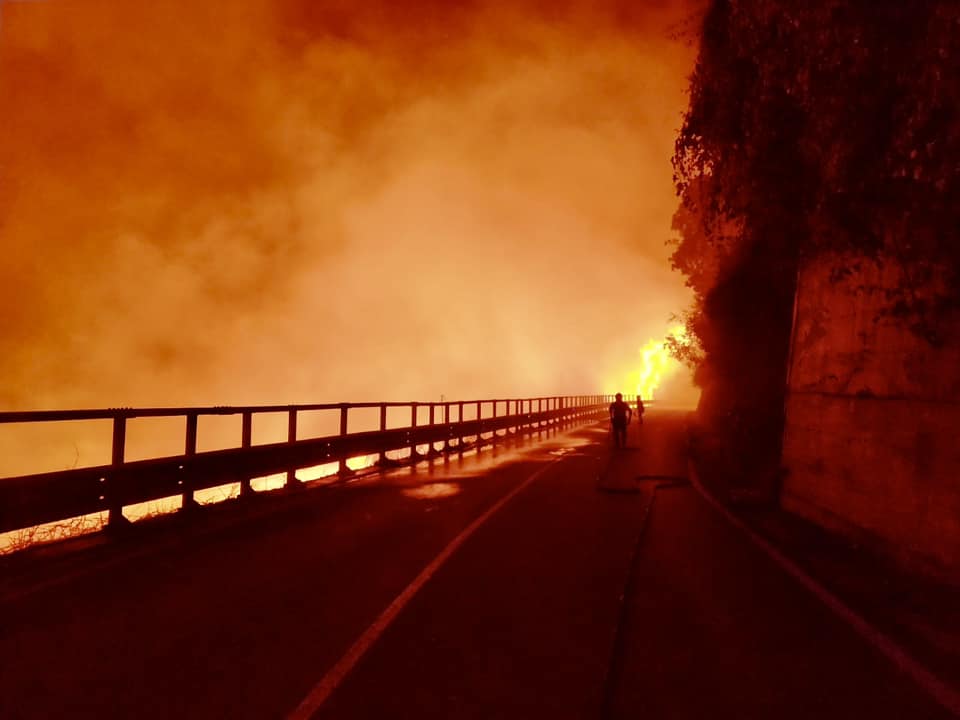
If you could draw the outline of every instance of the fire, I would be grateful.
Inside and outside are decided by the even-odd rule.
[[[670,355],[664,339],[652,339],[646,342],[638,351],[640,358],[639,365],[630,370],[627,374],[624,383],[617,387],[628,388],[635,388],[635,394],[648,401],[654,399],[656,391],[664,379],[675,372],[680,368],[680,363]],[[668,337],[682,338],[685,333],[685,329],[681,324],[671,328],[668,333]]]
[[[639,371],[639,378],[636,384],[636,394],[647,399],[654,399],[654,393],[665,376],[676,369],[677,361],[669,355],[664,340],[651,339],[640,349],[641,363]],[[676,336],[683,332],[683,327],[671,329],[670,334]]]

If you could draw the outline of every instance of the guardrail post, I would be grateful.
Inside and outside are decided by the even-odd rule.
[[[458,450],[460,455],[462,455],[464,451],[463,446],[464,437],[463,436],[463,418],[464,404],[462,401],[458,403]]]
[[[242,413],[241,444],[241,448],[250,448],[252,445],[252,412],[248,410]],[[250,478],[244,475],[240,482],[240,498],[250,497],[253,491]]]
[[[542,397],[537,399],[538,405],[538,419],[537,426],[539,432],[543,426],[543,419],[542,415],[543,411],[543,401]]]
[[[381,404],[379,409],[380,413],[379,424],[379,428],[381,433],[385,432],[387,428],[387,408],[386,404]],[[381,450],[379,454],[379,464],[381,469],[385,468],[387,456],[385,450]]]
[[[432,431],[435,426],[435,403],[430,402],[429,405],[429,411],[428,424]],[[436,450],[434,441],[432,439],[429,445],[428,457],[435,457],[439,454]]]
[[[340,417],[339,418],[339,433],[341,437],[345,436],[348,431],[348,417],[349,405],[344,403],[339,406]],[[341,458],[339,462],[338,471],[338,477],[343,478],[347,477],[353,473],[347,465],[347,458]]]
[[[446,438],[444,444],[444,452],[449,453],[451,448],[450,443],[451,436],[450,419],[450,403],[446,402],[444,405],[444,423],[446,427]]]
[[[477,434],[475,439],[478,453],[483,444],[482,431],[482,424],[481,420],[482,414],[482,405],[481,401],[477,401],[476,406]]]
[[[414,402],[411,405],[411,421],[410,425],[411,429],[410,434],[410,459],[411,463],[415,463],[417,460],[417,446],[415,438],[415,432],[417,425],[417,416],[418,404]]]
[[[188,460],[196,454],[197,444],[198,417],[196,413],[189,413],[186,417],[185,441],[184,454]],[[182,496],[181,509],[186,511],[195,508],[197,504],[194,497],[192,474],[185,462],[185,466],[186,471],[182,480],[183,491]]]
[[[492,439],[491,441],[493,445],[497,444],[498,433],[497,424],[497,408],[498,402],[495,398],[492,402],[492,422],[493,426],[492,435]]]
[[[292,408],[288,412],[288,443],[292,445],[296,443],[297,437],[297,410]],[[296,468],[292,468],[287,471],[285,486],[286,489],[294,489],[299,486],[300,482],[295,475]]]
[[[119,414],[114,416],[113,421],[111,460],[111,472],[107,489],[108,511],[108,518],[107,523],[109,528],[118,528],[128,525],[129,521],[124,517],[122,511],[123,505],[120,484],[121,480],[119,471],[124,462],[126,427],[126,416]]]

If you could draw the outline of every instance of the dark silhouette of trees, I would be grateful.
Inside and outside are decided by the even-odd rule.
[[[890,299],[889,312],[902,317],[906,326],[937,343],[937,315],[960,306],[960,116],[960,4],[954,0],[785,0],[712,0],[704,17],[698,60],[690,84],[690,102],[674,151],[675,184],[682,203],[673,221],[680,237],[671,261],[686,276],[697,297],[686,317],[691,341],[674,347],[675,354],[697,366],[697,378],[704,390],[702,413],[720,423],[734,415],[752,444],[761,436],[772,464],[778,455],[795,283],[799,264],[824,252],[852,258],[850,272],[857,257],[899,263],[904,278]],[[933,292],[916,292],[930,287],[933,276],[940,277]]]

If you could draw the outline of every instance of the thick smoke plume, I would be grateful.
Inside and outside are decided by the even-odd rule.
[[[246,0],[119,2],[111,0],[3,3],[0,24],[0,229],[4,258],[0,271],[0,406],[6,409],[398,399],[592,392],[629,367],[643,342],[666,333],[669,316],[689,301],[681,279],[670,274],[665,244],[674,207],[669,160],[694,49],[670,34],[693,10],[687,3],[373,3]]]

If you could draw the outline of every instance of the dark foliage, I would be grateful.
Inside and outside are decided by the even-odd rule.
[[[958,305],[960,294],[960,48],[960,4],[954,0],[712,0],[704,18],[699,57],[690,83],[690,103],[674,152],[675,184],[683,202],[674,223],[681,236],[672,260],[696,292],[696,304],[686,318],[694,347],[675,348],[681,357],[697,364],[708,412],[718,417],[734,413],[779,438],[795,281],[800,262],[824,252],[891,259],[904,269],[902,285],[890,300],[890,312],[905,317],[905,324],[935,342],[933,314]],[[915,292],[929,284],[934,267],[944,281],[933,294]]]

